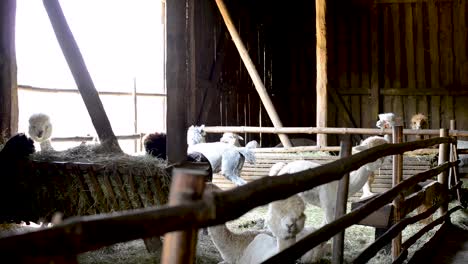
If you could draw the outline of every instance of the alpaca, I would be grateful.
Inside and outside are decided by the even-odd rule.
[[[224,133],[220,140],[220,142],[223,142],[234,146],[241,147],[239,140],[243,140],[243,138],[239,135],[235,133],[229,132],[225,132],[227,133]]]
[[[167,155],[166,150],[166,139],[167,137],[165,133],[160,133],[156,132],[147,135],[144,140],[144,146],[146,153],[161,159],[166,160]]]
[[[394,113],[382,113],[384,114],[379,114],[379,119],[376,124],[377,127],[383,129],[381,130],[388,128],[393,128],[396,122],[396,117]],[[370,174],[368,179],[363,187],[362,191],[362,195],[359,199],[365,199],[375,194],[371,191],[371,186],[375,179],[375,174],[373,173],[371,174]],[[392,141],[391,135],[386,134],[388,135],[384,135],[384,137],[390,144]]]
[[[25,192],[26,188],[23,182],[19,182],[18,176],[23,169],[17,162],[27,159],[29,155],[33,154],[35,151],[34,141],[22,133],[19,133],[9,139],[0,151],[0,166],[2,170],[2,183],[0,186],[0,222],[9,222],[13,220],[19,223],[22,220],[32,220],[27,218],[28,213],[31,203],[30,197]]]
[[[245,231],[241,233],[234,233],[227,228],[226,224],[208,227],[208,230],[213,242],[223,258],[224,263],[235,263],[248,264],[259,263],[267,259],[296,242],[296,236],[306,236],[311,229],[307,229],[307,232],[301,233],[304,229],[305,217],[304,213],[305,207],[304,201],[296,194],[286,199],[272,202],[268,206],[266,221],[269,231]],[[308,261],[315,261],[322,256],[318,251],[322,249],[322,245],[306,253],[301,260]]]
[[[426,129],[428,128],[428,118],[424,114],[420,113],[413,115],[411,119],[411,128],[415,130]],[[424,139],[424,136],[422,135],[416,135],[415,137],[417,141],[418,140]]]
[[[338,185],[339,181],[335,181],[325,184],[299,194],[307,203],[321,207],[324,211],[324,224],[328,224],[334,220],[336,201],[336,195],[338,191]],[[348,195],[351,196],[362,188],[371,174],[376,170],[382,166],[386,158],[384,157],[360,167],[359,169],[350,173],[349,187],[349,191]],[[288,163],[288,164],[281,162],[274,165],[274,169],[278,171],[278,175],[294,173],[320,166],[320,164],[311,161],[299,160]],[[374,136],[366,139],[358,146],[353,147],[353,154],[382,144],[388,143],[388,141],[382,137]]]
[[[52,125],[49,116],[45,114],[41,113],[37,113],[30,116],[29,121],[29,134],[32,139],[40,144],[41,151],[53,150],[51,144],[50,139],[52,132]]]
[[[207,160],[211,164],[211,169],[214,173],[218,172],[232,182],[238,186],[246,184],[246,181],[239,176],[245,160],[253,165],[255,162],[255,156],[252,149],[257,147],[257,141],[250,141],[245,147],[238,147],[231,144],[238,144],[238,140],[241,137],[232,133],[225,133],[221,139],[226,142],[221,142],[197,143],[205,139],[204,137],[203,125],[199,127],[191,126],[187,132],[187,139],[188,145],[187,154],[190,156],[200,157]]]

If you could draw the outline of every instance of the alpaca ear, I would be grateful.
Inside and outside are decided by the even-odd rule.
[[[244,140],[243,137],[242,138],[239,134],[237,137],[239,138],[237,139]]]
[[[204,129],[205,127],[205,125],[203,123],[200,127],[200,129]]]

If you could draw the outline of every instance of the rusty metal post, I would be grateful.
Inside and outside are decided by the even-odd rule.
[[[179,205],[185,202],[197,200],[201,198],[205,187],[205,179],[209,172],[208,173],[209,164],[205,163],[196,163],[186,162],[182,166],[174,168],[168,205]],[[167,233],[164,237],[163,251],[162,254],[161,263],[166,264],[191,264],[195,263],[195,258],[197,235],[197,228],[190,227],[190,223],[187,223],[188,229],[182,231],[178,231]]]
[[[392,187],[393,187],[400,183],[403,179],[403,157],[402,153],[397,155],[393,155],[393,160]],[[401,250],[402,236],[400,232],[392,241],[392,258],[394,262],[400,254]],[[402,217],[400,209],[400,206],[404,199],[403,195],[400,195],[395,198],[393,202],[394,210],[394,214],[393,223],[399,222]],[[393,143],[403,143],[403,126],[399,125],[393,127]]]
[[[347,202],[348,198],[349,180],[349,173],[346,173],[339,182],[338,192],[337,196],[335,214],[335,220],[346,214]],[[339,233],[333,237],[333,249],[332,264],[339,264],[343,263],[344,247],[344,237],[345,233],[344,230]],[[340,158],[344,158],[351,155],[351,139],[350,135],[346,135],[340,143],[341,147],[340,152]]]
[[[439,144],[439,154],[438,163],[439,165],[443,163],[448,161],[449,155],[449,145],[447,144]],[[448,183],[448,171],[444,171],[438,175],[438,182],[442,184],[443,187],[448,189],[449,188]],[[445,214],[448,210],[448,202],[444,202],[441,206],[439,210],[439,214],[441,215]],[[449,130],[445,128],[441,128],[440,131],[440,137],[447,137]]]

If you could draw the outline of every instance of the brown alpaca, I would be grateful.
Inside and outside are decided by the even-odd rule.
[[[415,130],[426,129],[428,128],[428,117],[421,113],[419,113],[414,115],[413,116],[411,119],[411,128]],[[420,140],[424,138],[425,137],[421,135],[417,135],[415,136],[416,140]]]

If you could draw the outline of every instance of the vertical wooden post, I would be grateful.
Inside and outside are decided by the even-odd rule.
[[[439,144],[439,156],[438,163],[439,165],[447,161],[448,161],[449,155],[449,145],[447,144]],[[441,183],[444,188],[448,188],[448,173],[449,172],[445,171],[438,175],[438,182]],[[447,212],[448,210],[448,202],[445,202],[439,209],[439,214],[441,215]],[[440,137],[447,137],[448,135],[448,129],[444,128],[440,128]]]
[[[328,83],[328,76],[327,72],[328,68],[328,62],[329,56],[327,48],[327,26],[328,8],[327,4],[329,0],[316,0],[316,69],[317,73],[316,82],[316,127],[327,127],[327,107],[328,95],[327,91]],[[317,134],[317,146],[327,146],[327,134]]]
[[[226,26],[232,38],[234,43],[240,54],[240,56],[251,78],[263,104],[275,128],[280,128],[283,126],[281,120],[280,120],[275,108],[257,71],[254,64],[251,59],[234,25],[227,9],[223,1],[224,0],[215,0]],[[285,134],[278,134],[280,140],[284,147],[292,147],[289,137]]]
[[[107,152],[122,152],[105,111],[97,91],[92,80],[75,39],[69,27],[58,0],[43,0],[44,6],[47,12],[57,39],[74,79],[82,97],[102,145]]]
[[[6,140],[18,131],[18,101],[17,78],[16,52],[15,49],[15,34],[16,0],[4,0],[0,2],[0,87],[0,144],[3,136],[6,142]]]
[[[402,153],[397,155],[393,155],[393,168],[392,187],[393,187],[400,183],[403,179],[403,157]],[[392,241],[392,258],[394,262],[399,255],[401,251],[402,238],[401,231]],[[400,206],[404,198],[401,194],[395,198],[393,202],[394,208],[394,217],[393,222],[396,223],[401,220],[402,217],[400,209]],[[399,143],[403,142],[403,126],[398,125],[393,127],[393,143]]]
[[[347,202],[348,198],[349,180],[349,173],[346,173],[339,182],[338,192],[337,196],[335,214],[335,220],[346,214]],[[344,230],[339,233],[333,237],[333,249],[332,264],[339,264],[343,263],[344,243],[344,238],[345,232]],[[351,139],[350,135],[346,135],[341,142],[340,154],[340,158],[344,158],[350,156],[351,152]]]
[[[166,23],[167,41],[166,46],[169,47],[166,51],[167,57],[166,63],[167,115],[166,121],[167,129],[167,154],[169,163],[177,163],[186,160],[186,153],[187,149],[186,134],[187,126],[186,122],[187,102],[187,93],[189,85],[187,60],[188,52],[188,40],[186,20],[186,0],[172,0],[166,2]]]
[[[175,167],[173,171],[173,175],[168,205],[179,205],[185,202],[197,200],[201,198],[205,187],[205,179],[208,174],[209,165],[206,163],[186,163],[185,167]],[[161,262],[163,264],[191,264],[195,263],[195,259],[197,235],[197,229],[190,225],[191,223],[187,223],[188,229],[181,231],[170,232],[165,235],[164,240]]]
[[[455,171],[458,167],[457,165],[449,170],[448,183],[448,187],[449,189],[452,185],[452,179],[454,179],[456,173]],[[449,161],[453,161],[459,158],[455,156],[456,151],[455,153],[456,147],[455,148],[454,144],[450,144],[449,147]],[[454,119],[450,120],[450,131],[456,130],[456,120],[452,120]],[[455,182],[454,182],[455,184],[457,183]]]
[[[380,112],[380,100],[379,77],[379,52],[378,29],[379,31],[378,22],[378,10],[377,5],[374,0],[374,3],[372,4],[370,24],[371,36],[371,95],[371,104],[370,106],[371,116],[377,117]]]

